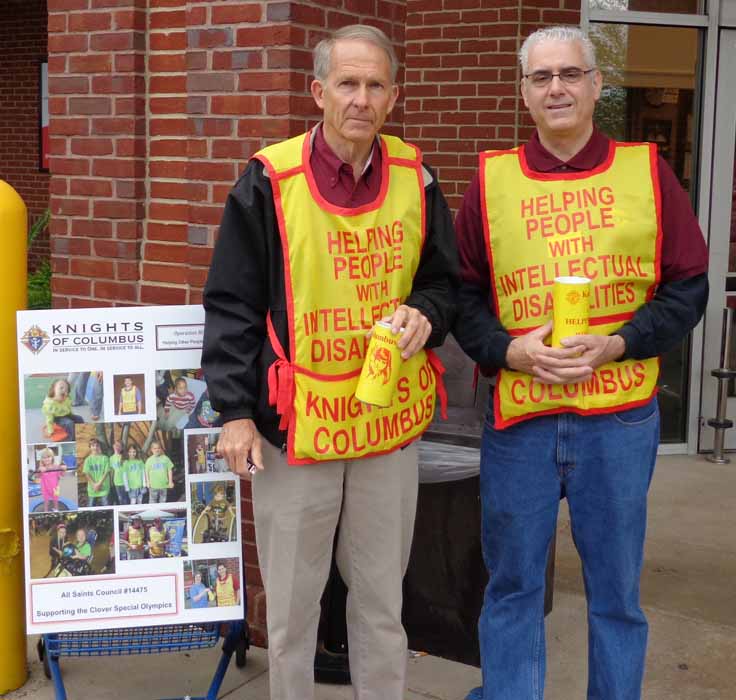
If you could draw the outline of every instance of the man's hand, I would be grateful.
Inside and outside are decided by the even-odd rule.
[[[522,336],[513,339],[507,349],[506,362],[510,368],[533,376],[538,381],[545,384],[577,382],[588,379],[592,373],[593,368],[579,356],[585,348],[577,344],[562,348],[554,348],[544,345],[544,340],[552,331],[552,322],[550,321],[543,326]]]
[[[583,346],[584,349],[580,359],[585,360],[588,365],[594,369],[601,365],[617,360],[623,356],[625,352],[625,341],[623,337],[619,335],[580,335],[572,337],[564,338],[561,341],[563,346],[568,347],[573,346],[578,347]]]
[[[538,382],[546,384],[571,383],[586,381],[591,377],[594,369],[603,364],[617,359],[623,355],[626,344],[621,336],[582,335],[565,338],[561,341],[564,347],[560,348],[552,348],[544,345],[543,341],[552,331],[552,321],[525,335],[514,339],[508,347],[506,359],[510,368],[532,375]]]
[[[243,477],[249,477],[248,464],[248,458],[255,465],[256,470],[263,470],[264,468],[261,445],[261,437],[252,419],[237,419],[226,423],[221,431],[217,446],[217,454],[223,457],[232,472]]]
[[[402,359],[408,359],[421,350],[427,341],[432,331],[432,324],[419,310],[405,305],[400,305],[391,316],[383,318],[384,322],[391,323],[393,333],[398,333],[400,329],[405,328],[398,343]]]

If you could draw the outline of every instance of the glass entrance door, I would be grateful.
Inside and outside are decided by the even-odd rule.
[[[711,370],[721,366],[723,308],[732,307],[736,318],[736,171],[736,80],[736,29],[722,29],[719,38],[718,78],[716,94],[715,130],[709,244],[710,257],[709,266],[710,296],[706,313],[704,349],[701,415],[707,419],[715,416],[718,390],[718,382],[710,374]],[[700,450],[711,450],[713,446],[713,429],[701,424]],[[736,418],[736,384],[732,381],[729,388],[728,409],[726,415],[732,419]],[[736,327],[732,327],[730,347],[725,350],[731,367],[736,369]],[[736,449],[736,428],[726,432],[726,449]]]
[[[653,25],[593,21],[590,25],[590,36],[596,47],[598,64],[603,75],[603,91],[596,107],[595,121],[599,129],[611,137],[621,141],[648,141],[656,143],[660,155],[669,164],[682,186],[692,196],[696,186],[698,134],[696,114],[699,109],[699,78],[702,68],[704,30],[698,27]],[[690,338],[686,339],[662,356],[659,383],[659,401],[661,416],[661,443],[682,444],[686,442],[690,364]],[[646,4],[648,10],[654,5],[638,0],[637,9]]]

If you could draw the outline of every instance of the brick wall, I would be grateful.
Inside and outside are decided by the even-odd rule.
[[[531,124],[519,95],[516,52],[523,38],[540,26],[554,24],[579,24],[580,0],[451,0],[407,0],[405,110],[405,137],[422,149],[426,161],[437,169],[442,188],[452,209],[457,207],[478,163],[477,154],[485,148],[508,148],[528,135]]]
[[[39,170],[39,96],[40,64],[46,55],[46,0],[8,0],[0,5],[0,73],[0,179],[5,180],[16,189],[27,205],[30,223],[37,219],[47,207],[49,175]],[[38,240],[29,253],[29,268],[34,269],[39,261],[47,257],[49,252],[48,235]]]
[[[50,169],[52,174],[50,186],[51,230],[54,306],[59,307],[101,306],[138,301],[139,260],[145,201],[145,92],[146,0],[48,0],[49,55]]]

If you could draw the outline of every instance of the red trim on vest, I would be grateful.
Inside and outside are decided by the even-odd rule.
[[[273,178],[276,182],[301,173],[304,172],[304,165],[299,165],[287,170],[274,174]]]
[[[272,188],[274,199],[275,210],[279,226],[279,230],[282,246],[282,256],[284,268],[284,279],[286,291],[287,320],[289,335],[289,349],[290,357],[296,357],[294,318],[294,294],[291,269],[290,265],[289,244],[286,228],[285,214],[283,208],[280,182],[278,179]]]
[[[499,430],[505,429],[518,423],[543,416],[557,415],[563,413],[574,413],[578,415],[588,416],[593,415],[602,415],[624,411],[644,405],[650,401],[657,395],[659,387],[656,384],[651,394],[646,398],[636,401],[609,407],[585,409],[580,409],[567,406],[521,415],[504,420],[501,415],[500,406],[500,393],[497,389],[494,393],[494,427]]]
[[[397,165],[405,167],[416,168],[416,163],[417,163],[416,159],[413,160],[396,157],[390,157],[388,162],[392,165]]]
[[[311,146],[311,140],[309,134],[305,137],[302,149],[302,164],[310,192],[314,200],[323,211],[348,216],[354,216],[378,209],[383,203],[388,192],[389,176],[389,158],[385,141],[381,140],[382,163],[381,182],[381,187],[378,194],[374,200],[359,207],[340,207],[330,203],[323,197],[318,188],[310,162]]]
[[[591,176],[604,172],[610,168],[614,159],[617,143],[612,140],[609,143],[609,149],[605,160],[598,166],[592,170],[569,172],[540,172],[532,170],[528,164],[525,153],[525,145],[520,146],[518,153],[519,157],[519,164],[524,175],[530,179],[544,181],[557,181],[585,179]],[[635,145],[633,144],[621,144],[624,145]]]
[[[483,229],[484,227],[484,241],[490,273],[491,288],[493,296],[495,316],[499,316],[499,305],[498,292],[495,282],[496,277],[494,267],[494,261],[491,243],[490,216],[487,208],[486,183],[486,160],[497,155],[503,155],[513,153],[519,149],[512,149],[495,153],[481,152],[480,157],[479,177],[481,197],[480,195]]]
[[[269,367],[267,376],[269,405],[276,407],[276,411],[281,417],[278,428],[283,431],[287,430],[292,417],[295,390],[294,375],[294,368],[287,359],[282,346],[276,334],[269,311],[266,317],[266,321],[268,337],[277,358]]]
[[[443,420],[447,420],[448,416],[447,412],[448,398],[447,392],[444,383],[443,376],[446,370],[439,357],[430,349],[426,349],[425,352],[430,365],[434,371],[436,384],[436,392],[440,401],[440,415]]]
[[[659,178],[659,171],[657,165],[657,147],[655,143],[650,143],[650,171],[654,193],[657,224],[657,233],[654,264],[655,270],[655,279],[647,293],[647,302],[652,299],[661,279],[661,252],[663,236],[662,221],[662,213],[661,188]]]

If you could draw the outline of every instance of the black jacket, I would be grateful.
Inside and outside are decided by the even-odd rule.
[[[285,434],[278,429],[279,418],[268,402],[267,371],[276,358],[266,333],[266,313],[270,311],[276,333],[288,357],[289,347],[283,257],[270,182],[260,161],[252,160],[228,196],[224,211],[204,293],[206,317],[202,363],[213,408],[221,413],[222,422],[243,418],[252,418],[262,435],[277,447],[285,443]],[[404,303],[420,310],[432,323],[432,333],[426,347],[438,346],[442,343],[454,320],[456,290],[459,284],[458,262],[451,213],[434,177],[425,166],[432,180],[425,186],[426,206],[426,234],[424,246],[411,293]]]

